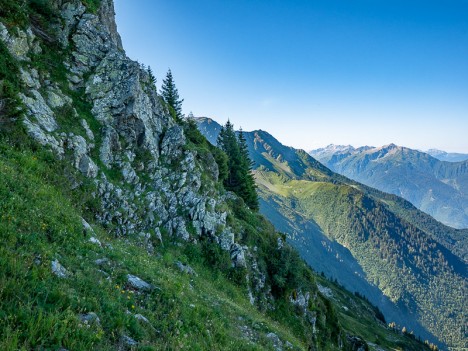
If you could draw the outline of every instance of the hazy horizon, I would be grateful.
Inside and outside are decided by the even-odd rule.
[[[451,1],[449,5],[434,1],[389,1],[376,3],[366,0],[345,3],[335,0],[324,2],[298,0],[287,2],[265,0],[226,2],[211,0],[165,2],[142,0],[137,3],[115,0],[117,23],[127,55],[140,62],[151,66],[160,84],[169,67],[172,71],[181,97],[185,99],[183,106],[184,113],[210,117],[221,123],[229,118],[236,126],[247,130],[264,129],[286,145],[307,150],[323,147],[329,144],[361,146],[366,145],[382,146],[390,143],[422,150],[434,148],[449,152],[468,153],[468,7],[463,1]]]

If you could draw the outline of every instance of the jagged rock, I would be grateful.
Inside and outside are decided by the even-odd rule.
[[[54,118],[54,114],[42,96],[38,91],[33,89],[29,91],[32,97],[25,95],[21,93],[19,95],[22,101],[26,107],[28,111],[28,115],[33,116],[41,128],[48,132],[54,132],[58,127],[58,125]]]
[[[140,232],[139,236],[141,240],[141,244],[145,247],[146,251],[150,254],[153,254],[154,252],[154,247],[151,241],[151,234],[149,233],[143,233],[145,232],[141,233]]]
[[[291,295],[290,299],[290,303],[294,305],[299,307],[301,311],[305,314],[308,309],[308,306],[310,298],[310,293],[308,292],[304,293],[300,290],[296,292],[295,296]]]
[[[283,248],[284,244],[283,240],[281,239],[283,238],[278,237],[277,240],[277,249],[280,250]]]
[[[169,156],[174,159],[181,155],[181,148],[185,143],[185,136],[181,127],[176,125],[168,129],[164,136],[161,147],[161,155]]]
[[[333,298],[333,293],[331,289],[327,287],[323,286],[319,284],[317,284],[318,289],[320,292],[322,294],[328,298]]]
[[[89,325],[93,324],[100,325],[100,320],[96,313],[92,312],[91,312],[84,314],[80,314],[79,317],[80,321],[86,324],[90,324]]]
[[[17,59],[23,61],[31,61],[27,54],[32,53],[39,54],[41,50],[39,43],[35,40],[36,38],[31,29],[32,28],[27,28],[25,31],[18,28],[17,27],[15,35],[11,35],[3,24],[4,23],[0,23],[0,37],[6,45],[12,55]]]
[[[317,319],[317,315],[316,311],[307,311],[306,314],[307,319],[311,325],[312,327],[312,331],[315,335],[317,332],[316,325]]]
[[[84,13],[86,9],[80,1],[76,1],[65,2],[61,9],[61,17],[63,20],[63,27],[60,33],[59,37],[59,41],[64,48],[68,45],[68,39],[70,35],[70,31],[75,27],[79,19]]]
[[[91,159],[87,154],[88,152],[88,146],[86,140],[81,136],[74,135],[69,138],[68,146],[74,153],[74,164],[77,169],[84,175],[88,177],[95,178],[98,172],[98,167]]]
[[[85,130],[86,135],[89,140],[90,141],[94,141],[95,138],[93,133],[90,128],[86,120],[82,118],[81,123],[82,126]]]
[[[135,171],[131,166],[129,162],[123,162],[121,166],[122,174],[123,177],[126,182],[134,184],[138,182],[139,181],[139,177],[137,176]]]
[[[190,275],[197,276],[197,274],[194,270],[193,268],[188,265],[186,265],[179,261],[175,261],[177,262],[175,264],[178,269],[182,272]]]
[[[101,0],[100,8],[98,13],[100,22],[106,30],[114,44],[118,49],[123,51],[122,43],[121,38],[118,32],[115,20],[115,16],[114,5],[112,0]]]
[[[190,239],[190,235],[187,230],[186,227],[184,219],[180,217],[177,217],[171,220],[170,220],[166,223],[165,227],[170,235],[175,235],[175,236],[180,238],[185,241],[187,241]],[[175,210],[174,213],[176,212]]]
[[[51,267],[52,271],[57,277],[62,278],[66,278],[69,276],[69,272],[60,264],[58,260],[55,260],[51,262]]]
[[[353,336],[347,335],[347,340],[349,343],[351,347],[350,350],[353,351],[369,351],[369,348],[367,344],[364,340],[357,336]]]
[[[41,85],[39,81],[39,77],[38,73],[36,69],[24,70],[26,69],[22,68],[20,70],[21,78],[22,82],[29,88],[37,90],[41,87]]]
[[[225,229],[219,236],[219,243],[222,249],[228,251],[230,250],[234,242],[234,233],[232,233],[229,229]]]
[[[136,276],[129,274],[127,276],[127,281],[131,287],[137,290],[146,292],[154,290],[155,288],[153,285],[146,282],[140,278]]]
[[[235,267],[242,268],[246,268],[246,265],[247,266],[245,257],[244,248],[238,244],[234,243],[236,244],[232,244],[230,251],[230,255],[231,259],[232,260]]]
[[[160,229],[159,228],[155,228],[154,233],[155,231],[155,237],[159,240],[162,245],[163,241]]]
[[[70,104],[73,102],[71,98],[67,96],[64,95],[60,90],[56,89],[48,88],[47,93],[47,104],[52,108],[57,108],[65,106],[66,104]]]
[[[266,335],[266,336],[272,343],[275,350],[276,351],[282,351],[283,349],[283,343],[281,340],[275,333],[271,332]]]
[[[64,154],[64,149],[62,144],[53,136],[46,134],[42,128],[36,123],[32,123],[29,118],[25,117],[23,122],[29,135],[40,144],[44,146],[50,146],[54,152],[60,157]]]

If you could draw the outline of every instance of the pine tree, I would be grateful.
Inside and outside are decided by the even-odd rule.
[[[252,169],[253,163],[250,158],[249,155],[247,143],[243,133],[242,128],[241,127],[238,133],[238,138],[240,157],[240,162],[241,174],[242,178],[241,183],[242,184],[241,189],[242,196],[249,207],[254,210],[258,210],[259,206],[258,200],[258,196],[256,192],[256,186],[254,177],[252,173]]]
[[[248,152],[247,144],[242,132],[241,130],[238,137],[236,135],[233,124],[229,121],[222,127],[218,137],[217,144],[226,154],[228,158],[228,169],[227,176],[224,181],[224,185],[226,189],[234,192],[243,199],[248,206],[254,210],[258,210],[258,195],[257,197],[255,182],[252,173],[252,163],[249,157]]]
[[[148,66],[147,71],[149,78],[150,82],[152,85],[156,85],[156,82],[157,80],[153,73],[153,72],[150,66]]]
[[[182,109],[182,105],[183,99],[180,99],[179,96],[178,91],[175,85],[171,70],[169,69],[167,73],[166,77],[163,81],[161,94],[164,100],[168,105],[171,112],[177,119],[183,119]]]

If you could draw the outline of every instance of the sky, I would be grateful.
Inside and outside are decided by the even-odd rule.
[[[266,130],[286,145],[308,150],[333,144],[382,146],[391,143],[423,150],[435,148],[451,152],[468,152],[468,0],[378,0],[114,0],[117,24],[127,56],[151,67],[160,85],[170,67],[183,104],[183,113],[210,117],[223,124],[230,119],[236,128],[241,127],[247,131],[258,129]]]

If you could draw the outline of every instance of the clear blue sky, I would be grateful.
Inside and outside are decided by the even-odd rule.
[[[160,84],[168,68],[172,70],[179,93],[185,99],[183,107],[185,113],[192,111],[197,116],[207,116],[224,123],[229,117],[236,127],[242,126],[244,130],[262,129],[268,131],[285,144],[306,149],[324,146],[330,143],[379,146],[390,143],[421,149],[434,147],[448,151],[468,152],[468,0],[423,1],[415,0],[207,0],[115,0],[117,23],[127,54],[132,58],[151,66]]]

